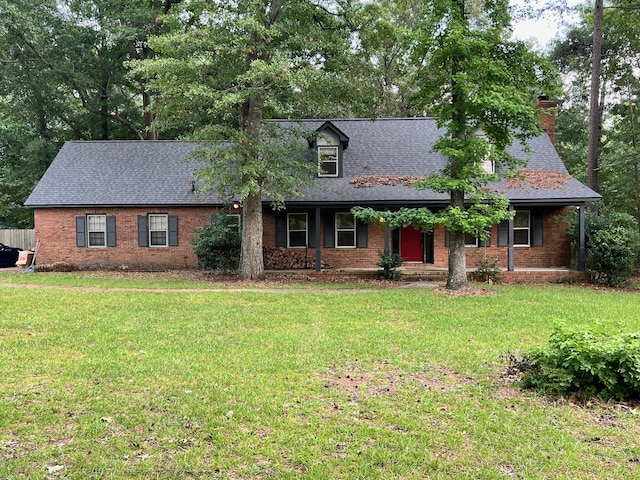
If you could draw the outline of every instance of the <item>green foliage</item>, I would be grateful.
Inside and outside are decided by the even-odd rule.
[[[587,261],[587,269],[590,273],[593,281],[611,286],[616,286],[626,283],[635,272],[635,263],[640,247],[640,234],[637,221],[629,214],[614,211],[604,208],[597,213],[585,212],[585,230]],[[573,216],[570,223],[570,234],[574,242],[578,241],[577,216]]]
[[[234,218],[222,213],[213,213],[211,217],[210,225],[203,226],[197,229],[196,236],[193,240],[195,246],[193,251],[198,258],[199,269],[208,270],[236,271],[240,253],[240,234],[238,230],[238,223]]]
[[[528,352],[532,368],[523,376],[523,386],[560,394],[573,393],[577,392],[606,399],[614,398],[620,400],[640,397],[640,337],[639,333],[610,335],[601,327],[578,329],[565,326],[556,326],[547,345],[534,348]]]
[[[379,260],[376,265],[382,268],[378,275],[383,279],[397,281],[401,280],[402,273],[396,269],[402,264],[402,259],[399,254],[390,252],[389,250],[385,250],[379,254]]]
[[[252,195],[265,196],[271,199],[274,204],[279,204],[287,197],[297,197],[301,188],[309,184],[317,171],[317,163],[309,161],[307,142],[303,140],[311,133],[294,124],[265,123],[257,138],[251,138],[246,134],[221,127],[208,129],[211,134],[223,138],[229,138],[235,133],[236,142],[201,142],[202,147],[194,153],[195,157],[204,161],[204,166],[194,174],[217,191],[222,199],[230,200],[238,198],[243,200]]]
[[[492,259],[486,257],[479,261],[476,269],[474,273],[479,280],[483,282],[490,283],[500,283],[500,269],[498,266],[499,260],[498,256]]]
[[[640,220],[640,125],[637,120],[640,83],[635,67],[640,50],[640,37],[634,33],[640,29],[640,17],[637,6],[626,0],[611,0],[604,9],[600,90],[600,103],[597,115],[601,130],[598,156],[597,175],[599,190],[607,207],[633,215]],[[555,41],[550,56],[564,76],[571,79],[571,87],[564,94],[564,101],[559,103],[557,127],[557,148],[570,173],[583,182],[587,177],[587,161],[589,106],[591,75],[593,26],[594,17],[592,1],[578,9],[577,22],[561,37]]]

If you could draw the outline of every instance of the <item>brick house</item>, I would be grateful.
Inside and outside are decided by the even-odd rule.
[[[222,202],[215,193],[196,188],[193,172],[199,165],[188,158],[198,144],[173,141],[67,141],[24,205],[34,208],[36,238],[41,240],[38,263],[65,262],[85,267],[156,268],[197,268],[197,260],[190,242],[197,227],[207,223],[212,212],[221,210],[240,219],[241,209]],[[298,122],[305,128],[319,133],[308,147],[321,166],[313,187],[287,202],[285,210],[273,211],[267,199],[263,204],[265,268],[375,268],[379,252],[386,248],[398,252],[406,262],[441,268],[447,267],[447,235],[443,228],[424,233],[409,227],[394,231],[353,220],[349,210],[354,206],[367,206],[382,210],[409,207],[445,208],[448,196],[411,187],[411,180],[442,169],[447,160],[431,148],[441,133],[433,119],[426,118],[305,120]],[[498,257],[503,269],[569,267],[571,246],[567,234],[566,216],[572,210],[600,197],[568,174],[553,145],[553,114],[546,116],[545,133],[529,141],[529,150],[515,144],[509,153],[529,161],[520,178],[491,186],[506,195],[516,213],[514,220],[494,226],[487,242],[468,237],[467,262],[471,268],[481,259]],[[583,265],[584,249],[579,247],[579,266]]]

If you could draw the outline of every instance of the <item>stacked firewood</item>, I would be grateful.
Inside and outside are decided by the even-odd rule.
[[[297,269],[315,269],[315,249],[288,249],[284,248],[264,247],[264,263],[265,269],[274,270]],[[321,266],[322,270],[330,268],[325,262],[321,262]]]

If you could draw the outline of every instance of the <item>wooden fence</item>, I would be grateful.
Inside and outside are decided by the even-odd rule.
[[[35,234],[33,229],[0,229],[0,242],[2,244],[27,250],[35,246]]]

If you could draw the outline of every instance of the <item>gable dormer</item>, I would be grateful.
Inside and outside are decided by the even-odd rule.
[[[328,121],[316,130],[316,134],[310,143],[310,148],[312,148],[318,161],[318,177],[341,177],[343,170],[343,152],[348,147],[349,139],[343,132],[329,121]]]

